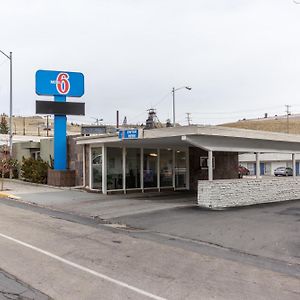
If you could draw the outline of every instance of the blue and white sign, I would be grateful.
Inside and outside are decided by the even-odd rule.
[[[119,131],[119,139],[138,139],[138,129],[133,129],[129,130]]]
[[[81,97],[84,93],[84,76],[82,73],[76,72],[52,71],[50,70],[38,70],[36,73],[36,93],[39,95],[62,96],[71,97]]]

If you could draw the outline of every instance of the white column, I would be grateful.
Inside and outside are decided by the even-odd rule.
[[[260,153],[258,152],[256,152],[256,179],[259,179],[260,177]]]
[[[122,162],[123,170],[122,174],[123,180],[123,191],[125,195],[126,193],[126,148],[127,147],[123,146],[122,151]]]
[[[157,183],[158,191],[160,191],[160,149],[157,149]]]
[[[86,170],[86,162],[85,153],[85,149],[86,145],[84,143],[83,146],[83,153],[82,151],[83,159],[82,157],[83,165],[82,167],[83,171],[83,185],[84,189],[86,185],[86,175],[85,170],[86,172],[85,168]]]
[[[173,187],[174,191],[176,187],[176,183],[175,172],[176,168],[175,163],[176,165],[175,152],[177,150],[173,149],[172,152],[172,165],[173,163],[172,170],[172,179]]]
[[[103,194],[107,194],[107,149],[103,144],[102,149],[102,192]]]
[[[208,152],[208,179],[209,181],[213,181],[213,153],[210,149]]]
[[[186,153],[186,189],[189,190],[190,188],[190,174],[189,159],[189,148],[188,146]]]
[[[142,192],[144,192],[144,150],[143,148],[139,149],[141,150],[141,155],[140,159],[141,157],[140,166],[140,179]]]
[[[296,178],[296,160],[295,153],[292,153],[292,162],[293,174],[293,178]]]
[[[93,169],[92,162],[91,147],[91,145],[89,145],[88,152],[89,150],[88,154],[89,152],[89,188],[92,189],[92,173],[93,171],[92,167]]]

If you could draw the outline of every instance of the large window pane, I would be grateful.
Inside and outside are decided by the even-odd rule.
[[[145,188],[150,187],[157,187],[157,158],[158,154],[156,149],[144,149],[144,159],[143,157],[144,165],[144,172],[143,176],[144,180],[144,186]]]
[[[102,147],[98,147],[100,148],[92,148],[91,159],[92,159],[91,163],[92,169],[92,181],[91,185],[93,189],[97,189],[101,190],[102,188]]]
[[[172,187],[173,185],[173,157],[172,153],[173,153],[172,149],[161,149],[160,152],[160,186],[163,187]]]
[[[107,190],[122,189],[123,187],[123,177],[122,152],[122,148],[107,148]]]
[[[177,188],[181,188],[186,187],[186,152],[177,150],[175,153],[175,187]]]
[[[141,156],[140,149],[127,148],[126,151],[126,188],[140,188],[140,176]]]

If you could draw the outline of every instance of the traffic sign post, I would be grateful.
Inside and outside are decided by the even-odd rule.
[[[81,97],[84,93],[84,77],[82,73],[74,72],[55,71],[47,70],[38,70],[36,73],[36,93],[39,95],[49,95],[54,96],[54,102],[41,103],[47,101],[37,101],[36,108],[36,113],[43,114],[49,114],[49,110],[54,112],[54,170],[59,171],[65,171],[67,168],[67,119],[66,114],[75,115],[84,115],[84,103],[72,103],[66,102],[66,97]]]

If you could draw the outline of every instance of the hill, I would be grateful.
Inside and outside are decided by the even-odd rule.
[[[37,116],[24,117],[18,116],[13,116],[12,121],[12,130],[14,135],[19,135],[42,136],[47,136],[47,117]],[[80,125],[71,123],[68,123],[67,130],[68,134],[76,134],[80,133]],[[53,136],[54,132],[54,119],[49,117],[48,121],[49,127],[48,136]],[[7,122],[9,125],[9,117],[5,116]]]
[[[254,120],[241,120],[237,122],[221,124],[220,126],[238,128],[257,130],[276,132],[279,132],[295,134],[300,134],[300,117],[291,115],[288,120],[288,122],[286,117],[271,118],[267,118]]]

